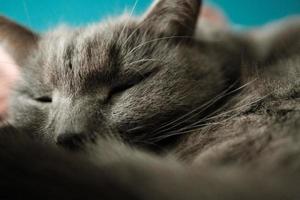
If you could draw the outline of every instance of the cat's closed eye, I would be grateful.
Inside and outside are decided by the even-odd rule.
[[[147,72],[143,74],[138,74],[137,76],[133,77],[126,81],[124,81],[112,87],[112,88],[109,94],[109,98],[110,98],[115,95],[126,91],[127,90],[132,88],[137,85],[146,80],[155,74],[156,71],[157,73],[157,70],[153,70],[148,72]]]
[[[48,103],[52,103],[52,97],[51,97],[47,95],[43,96],[41,96],[34,98],[35,101],[46,104]]]

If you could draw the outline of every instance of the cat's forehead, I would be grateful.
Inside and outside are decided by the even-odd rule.
[[[63,62],[69,58],[73,58],[79,62],[83,63],[85,59],[91,59],[93,55],[97,55],[98,62],[104,62],[107,58],[107,54],[113,50],[119,42],[119,28],[112,26],[105,26],[101,25],[94,25],[84,28],[74,29],[66,27],[60,27],[49,33],[45,35],[44,39],[41,42],[41,48],[43,55],[43,59],[48,62],[54,63],[52,62]]]
[[[138,24],[137,20],[124,17],[121,17],[111,21],[107,21],[103,23],[93,24],[83,28],[71,28],[67,26],[61,26],[47,33],[43,38],[41,42],[41,47],[44,52],[45,50],[45,55],[54,55],[62,54],[69,49],[72,48],[79,51],[89,48],[93,50],[99,49],[103,52],[109,52],[114,46],[119,44],[120,48],[126,46],[123,44],[130,44],[139,40],[146,36],[146,34],[140,32],[145,32]],[[135,36],[140,35],[137,37]]]
[[[125,59],[126,49],[124,46],[124,40],[128,39],[129,44],[128,32],[124,30],[131,26],[134,28],[134,25],[126,24],[127,26],[122,27],[121,24],[115,24],[98,24],[89,26],[85,28],[73,29],[66,27],[61,27],[45,35],[45,37],[40,43],[42,55],[40,57],[47,72],[44,74],[49,74],[52,83],[62,80],[74,80],[74,82],[78,82],[83,79],[96,75],[99,79],[100,76],[109,77],[115,72],[120,64]]]
[[[46,78],[51,84],[69,86],[69,88],[79,88],[83,87],[87,84],[92,85],[96,85],[94,80],[107,83],[113,82],[112,77],[115,77],[119,70],[127,71],[125,73],[142,70],[147,66],[153,65],[153,60],[160,61],[164,61],[164,63],[172,63],[179,52],[177,46],[172,43],[169,39],[162,36],[154,30],[140,23],[136,20],[120,20],[92,25],[84,28],[73,29],[66,27],[60,27],[51,32],[46,34],[40,44],[40,48],[39,65],[43,65],[46,71],[44,74]]]

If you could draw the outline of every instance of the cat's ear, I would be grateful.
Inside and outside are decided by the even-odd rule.
[[[22,66],[27,57],[32,50],[37,47],[37,42],[39,37],[38,35],[26,28],[2,16],[0,16],[0,46],[6,50],[11,56],[15,61],[15,62],[21,66]]]
[[[194,34],[195,29],[199,14],[202,0],[157,0],[145,16],[142,22],[145,25],[169,36],[190,36]]]

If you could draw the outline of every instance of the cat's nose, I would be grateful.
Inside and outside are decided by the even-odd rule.
[[[57,144],[62,146],[71,150],[77,150],[84,146],[84,144],[87,140],[87,135],[83,133],[71,133],[65,132],[67,133],[62,133],[58,134],[57,139],[56,137],[56,142]]]

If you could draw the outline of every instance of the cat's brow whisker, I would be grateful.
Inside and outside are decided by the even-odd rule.
[[[129,17],[127,21],[124,25],[118,39],[117,44],[123,36],[126,28],[127,27],[130,20],[134,12],[139,1],[140,0],[135,0],[135,2],[131,10]]]
[[[127,46],[126,45],[128,42],[134,35],[139,29],[143,24],[144,26],[145,21],[141,21],[143,22],[140,22],[134,30],[133,32],[132,30],[132,32],[127,38],[123,44],[123,46]]]
[[[23,2],[23,6],[27,19],[28,22],[31,27],[32,25],[31,20],[27,6],[26,1],[26,0],[21,1]]]
[[[142,59],[135,61],[132,62],[128,64],[129,66],[132,65],[145,62],[149,61],[158,62],[165,62],[159,59],[155,59],[149,58],[151,59]]]
[[[145,76],[142,72],[141,74],[141,70],[136,69],[132,68],[131,70],[135,71],[137,74],[144,78],[145,78]]]
[[[126,45],[128,42],[134,35],[139,29],[142,24],[143,23],[140,24],[136,27],[134,31],[132,31],[132,32],[127,38],[123,44],[123,46],[127,46]]]
[[[149,61],[152,62],[157,62],[166,64],[169,63],[158,59],[153,59],[149,58],[151,59],[143,59],[131,62],[132,63],[127,64],[127,66],[135,65],[139,63],[144,63]],[[151,68],[151,65],[147,65],[149,66],[140,69],[130,68],[133,70],[137,73],[142,77],[146,76],[140,71],[145,70],[149,68],[150,66]]]
[[[152,44],[152,43],[165,40],[174,39],[178,39],[180,38],[185,39],[183,38],[188,39],[193,38],[189,36],[170,36],[168,37],[163,37],[150,40],[144,42],[138,45],[131,50],[128,54],[128,56],[130,56],[137,50],[141,48],[146,45]]]

